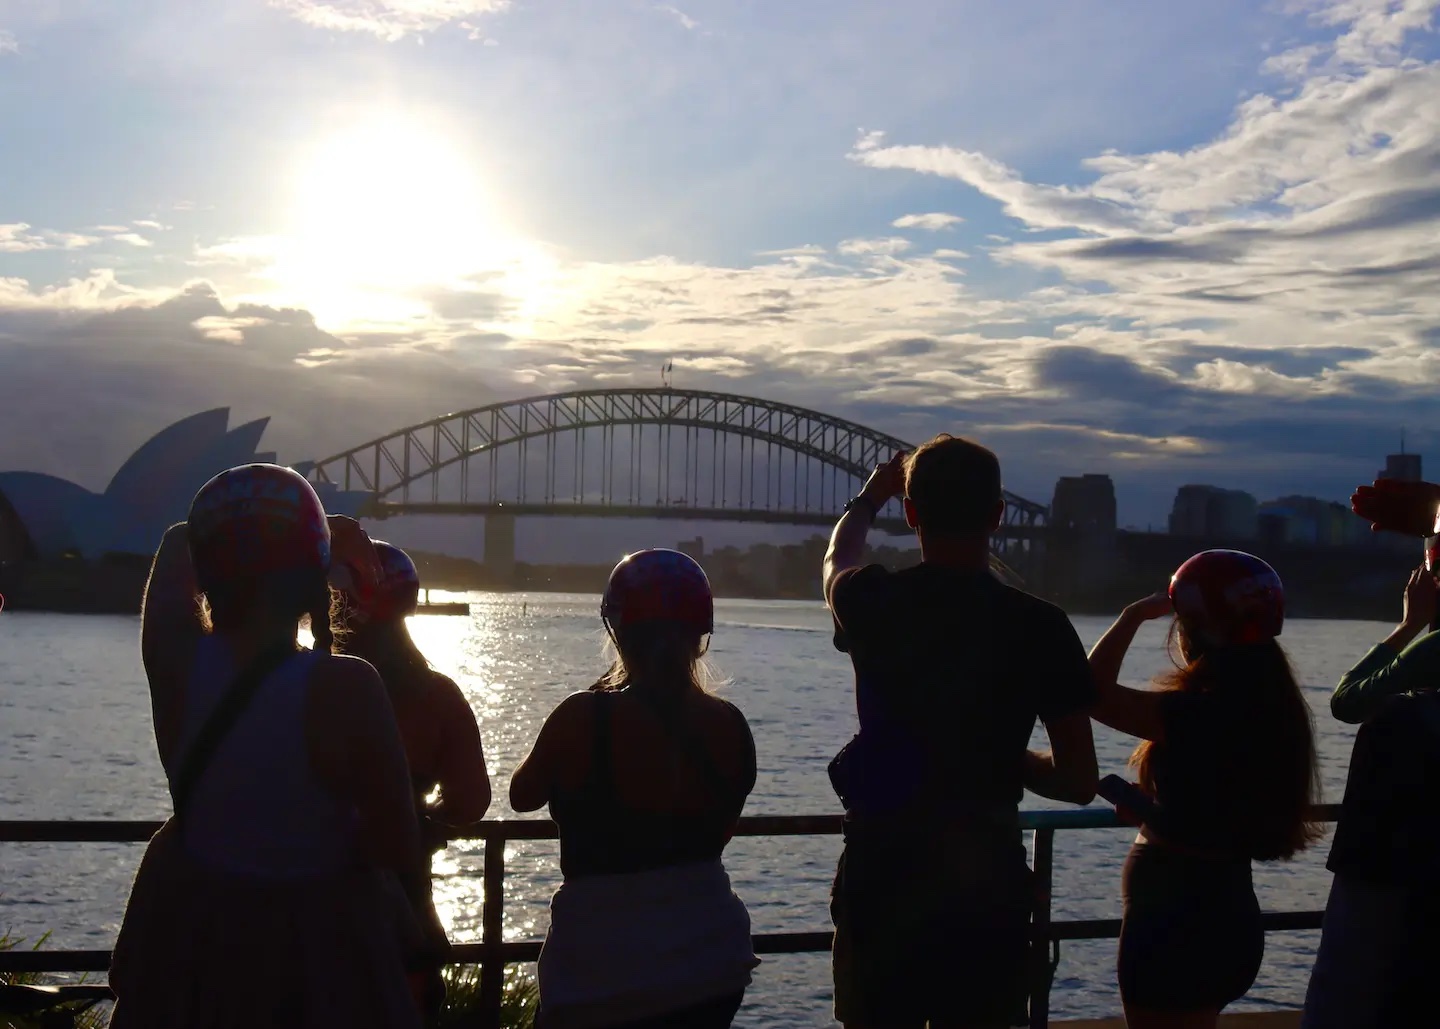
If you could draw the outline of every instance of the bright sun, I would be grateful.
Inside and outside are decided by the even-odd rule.
[[[421,314],[423,287],[442,286],[475,272],[505,264],[514,245],[507,227],[500,222],[481,181],[463,151],[447,142],[447,134],[413,118],[382,115],[323,139],[303,157],[295,175],[285,251],[275,276],[324,321],[401,320]]]

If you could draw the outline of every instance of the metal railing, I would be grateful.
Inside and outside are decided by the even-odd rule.
[[[505,844],[510,841],[557,839],[556,825],[548,819],[487,820],[451,833],[450,840],[483,840],[481,940],[452,947],[453,963],[481,965],[482,970],[480,1004],[485,1029],[498,1027],[505,965],[536,961],[543,941],[504,941]],[[1036,888],[1032,916],[1030,1027],[1040,1029],[1049,1025],[1050,990],[1056,949],[1062,940],[1118,939],[1120,919],[1053,920],[1051,901],[1054,865],[1054,840],[1056,831],[1124,827],[1108,807],[1070,810],[1021,812],[1020,828],[1033,832],[1033,864]],[[0,844],[54,842],[146,842],[163,823],[150,821],[51,821],[0,821]],[[0,951],[0,972],[103,972],[109,969],[111,952],[107,950],[54,950]],[[753,816],[740,819],[737,836],[807,836],[840,834],[842,818],[838,815],[818,816]],[[833,933],[827,930],[762,933],[753,938],[757,955],[829,952]],[[1266,912],[1262,919],[1267,932],[1319,929],[1323,911]],[[1334,822],[1340,812],[1337,804],[1316,808],[1316,819]]]

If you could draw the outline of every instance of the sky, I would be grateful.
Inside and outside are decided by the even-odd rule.
[[[942,430],[975,437],[1000,453],[1009,489],[1048,504],[1057,476],[1101,471],[1115,479],[1122,525],[1162,525],[1177,486],[1203,481],[1270,497],[1298,493],[1342,500],[1405,440],[1440,475],[1440,51],[1435,0],[1244,0],[1005,3],[1001,0],[676,0],[126,0],[0,0],[0,468],[48,471],[98,489],[133,448],[168,423],[200,409],[230,405],[237,421],[271,415],[265,444],[287,461],[322,458],[415,421],[497,400],[590,386],[660,385],[660,364],[674,360],[674,383],[803,404],[915,441]]]

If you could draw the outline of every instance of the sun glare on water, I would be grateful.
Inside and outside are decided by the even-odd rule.
[[[339,129],[321,138],[301,156],[293,175],[286,249],[277,262],[274,275],[281,287],[328,326],[359,322],[399,322],[424,317],[429,309],[426,294],[437,289],[462,289],[476,278],[505,278],[529,253],[507,225],[472,158],[449,130],[412,116],[385,113]]]

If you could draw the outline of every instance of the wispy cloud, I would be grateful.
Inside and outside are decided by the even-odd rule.
[[[696,31],[701,27],[699,22],[676,7],[671,5],[657,5],[655,9],[672,17],[684,28],[688,31]]]
[[[0,253],[22,253],[46,250],[72,250],[90,246],[99,241],[97,236],[51,230],[37,230],[25,223],[0,224]]]
[[[474,37],[477,29],[468,21],[478,16],[501,13],[511,6],[511,0],[268,0],[271,5],[316,28],[338,31],[367,33],[388,41],[396,41],[409,35],[426,33],[451,24],[463,27]]]
[[[912,247],[911,241],[900,237],[886,237],[869,239],[859,238],[842,241],[837,247],[837,252],[848,256],[871,255],[893,255],[902,253]]]
[[[0,29],[0,56],[11,54],[17,54],[19,51],[19,44],[14,34],[4,29]]]
[[[946,213],[926,213],[922,214],[908,214],[895,219],[892,223],[893,227],[902,229],[917,228],[929,231],[938,231],[952,227],[963,222],[963,218],[957,215]]]

